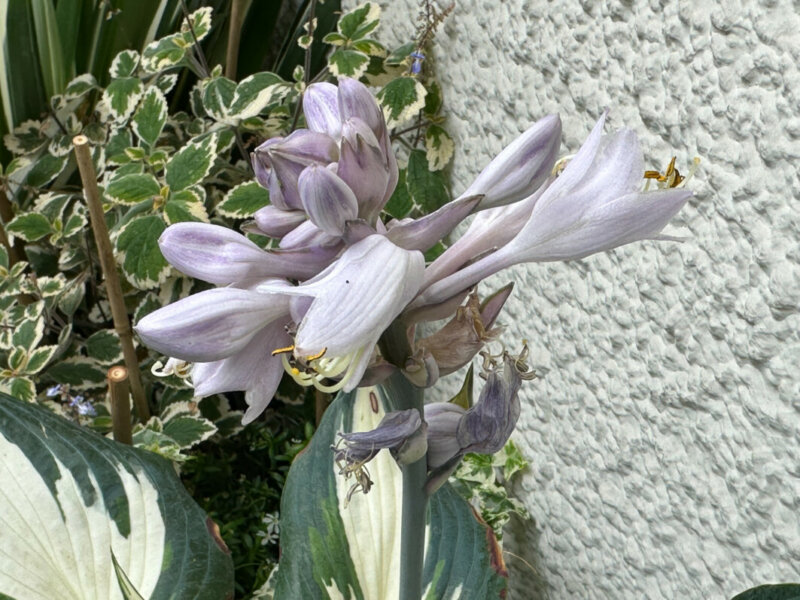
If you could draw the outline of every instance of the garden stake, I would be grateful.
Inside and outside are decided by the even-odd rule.
[[[131,392],[139,420],[146,423],[150,415],[141,381],[137,358],[133,344],[132,332],[125,305],[101,202],[87,136],[79,135],[73,138],[75,154],[84,188],[84,193],[90,214],[92,227],[104,277],[115,329],[119,336],[125,362],[129,375]]]
[[[119,365],[109,368],[107,375],[111,405],[113,437],[115,441],[132,446],[131,414],[130,405],[130,388],[128,376],[128,370],[123,366]]]
[[[231,3],[231,9],[229,22],[228,41],[226,52],[225,72],[225,76],[232,80],[236,80],[236,76],[238,64],[238,58],[240,43],[244,4],[243,0],[233,0]]]

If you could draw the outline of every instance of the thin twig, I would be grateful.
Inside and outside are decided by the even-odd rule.
[[[0,188],[0,233],[3,245],[7,248],[9,255],[9,267],[24,259],[24,243],[22,239],[18,238],[12,243],[8,238],[5,232],[4,226],[14,218],[14,211],[4,188]]]
[[[244,0],[232,0],[231,6],[228,35],[228,43],[226,51],[226,57],[225,76],[235,81],[237,72],[243,13],[244,4]]]
[[[290,131],[294,131],[297,125],[302,107],[305,91],[309,84],[309,73],[311,65],[311,58],[313,42],[314,29],[314,19],[317,0],[311,0],[309,10],[309,14],[307,30],[310,40],[305,52],[303,80],[303,89],[297,103],[295,110]]]
[[[79,135],[73,138],[73,144],[91,220],[92,227],[105,280],[107,293],[116,332],[119,336],[125,362],[129,372],[131,391],[139,419],[143,422],[149,420],[150,414],[140,376],[138,361],[133,343],[132,331],[125,304],[100,197],[88,139],[85,135]]]
[[[115,441],[126,444],[132,445],[131,411],[130,402],[130,388],[127,369],[122,366],[114,366],[108,370],[107,375],[110,398],[112,418],[112,430]]]
[[[408,127],[401,130],[393,132],[391,136],[393,140],[402,135],[406,133],[420,129],[427,126],[432,123],[426,119],[425,121]]]
[[[191,21],[190,16],[185,0],[180,0],[180,2],[186,23],[192,37],[194,46],[204,77],[210,77],[210,70],[204,54],[200,46],[199,41],[195,33],[193,25]]]

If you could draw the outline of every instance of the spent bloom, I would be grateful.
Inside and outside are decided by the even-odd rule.
[[[181,272],[216,286],[173,303],[142,318],[134,327],[143,342],[170,358],[162,372],[188,373],[198,396],[243,389],[249,407],[243,422],[251,421],[265,409],[285,373],[300,384],[331,392],[374,384],[394,372],[401,371],[414,383],[425,387],[468,362],[500,332],[494,324],[512,288],[506,287],[481,302],[473,288],[485,277],[516,263],[576,259],[640,239],[660,239],[660,231],[692,194],[681,187],[667,188],[678,180],[645,174],[637,135],[626,129],[604,136],[604,114],[577,154],[566,163],[558,161],[562,121],[555,115],[546,116],[523,133],[487,165],[465,192],[433,213],[414,219],[389,219],[383,211],[398,182],[398,168],[384,116],[371,92],[356,80],[344,78],[338,84],[314,83],[304,93],[303,108],[307,127],[262,143],[251,155],[257,181],[270,191],[270,205],[258,211],[245,229],[273,239],[269,249],[262,249],[239,232],[206,223],[180,223],[168,227],[159,241],[163,256]],[[487,392],[470,412],[441,406],[426,414],[430,469],[441,469],[467,451],[489,451],[507,438],[516,421],[514,405],[520,370],[506,366],[488,375]],[[469,230],[428,266],[422,253],[450,234],[461,221],[475,213]],[[357,444],[375,442],[357,437],[344,440],[342,460],[364,461],[369,453]],[[430,335],[417,340],[417,323],[442,319],[449,321]],[[658,179],[658,190],[642,189],[642,178]],[[392,436],[397,433],[400,421],[383,424]],[[404,421],[416,436],[425,427]]]

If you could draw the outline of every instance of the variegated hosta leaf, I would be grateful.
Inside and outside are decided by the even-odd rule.
[[[223,216],[240,219],[250,217],[259,209],[269,204],[269,192],[255,181],[249,181],[241,184],[235,187],[228,192],[223,201],[216,206],[216,212]]]
[[[383,108],[383,112],[389,128],[394,128],[411,120],[425,105],[425,99],[427,92],[420,82],[415,77],[400,77],[390,82],[379,92],[377,96]]]
[[[286,482],[281,507],[281,553],[276,598],[390,600],[398,598],[402,486],[401,471],[387,451],[383,450],[367,467],[374,484],[368,495],[357,491],[345,505],[352,479],[346,480],[338,474],[331,450],[339,432],[369,430],[377,425],[385,413],[399,405],[392,399],[418,392],[400,375],[379,388],[362,388],[350,394],[340,394],[326,412],[321,424],[307,449],[295,459]],[[443,600],[466,598],[500,598],[506,586],[506,574],[499,548],[490,529],[476,519],[471,508],[446,484],[431,497],[424,566],[424,598]]]
[[[114,567],[111,552],[133,587],[150,600],[199,598],[221,600],[233,595],[233,565],[214,525],[187,494],[170,463],[154,455],[118,444],[82,429],[43,408],[2,395],[0,399],[0,521],[0,597],[15,600],[114,600],[123,598]]]

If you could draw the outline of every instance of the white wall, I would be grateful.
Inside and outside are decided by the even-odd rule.
[[[564,123],[563,151],[575,151],[604,107],[612,107],[607,131],[625,124],[640,133],[649,167],[662,169],[673,154],[682,171],[696,154],[704,162],[691,186],[697,194],[668,231],[689,237],[684,244],[645,242],[569,264],[526,265],[492,281],[516,280],[517,287],[505,317],[508,344],[527,337],[542,378],[525,386],[522,416],[515,438],[532,466],[514,490],[535,518],[529,523],[514,522],[505,547],[531,563],[535,571],[508,555],[513,598],[726,598],[756,583],[800,580],[800,182],[800,22],[798,1],[726,2],[627,1],[457,0],[456,9],[437,38],[434,58],[457,148],[452,173],[458,194],[494,154],[541,115],[559,111]],[[410,40],[418,7],[416,0],[382,1],[385,16],[379,39]]]

